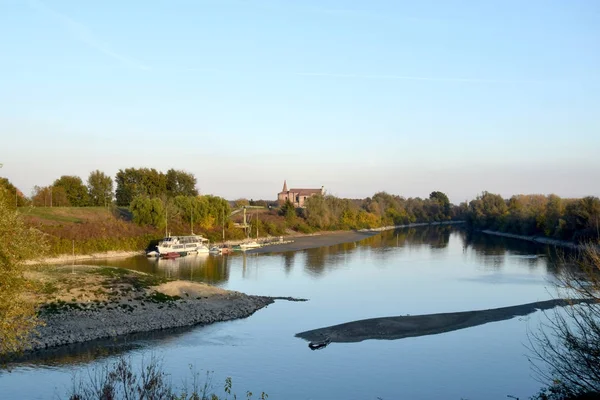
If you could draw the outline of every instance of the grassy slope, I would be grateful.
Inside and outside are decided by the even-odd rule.
[[[101,207],[30,207],[19,209],[28,225],[36,228],[47,234],[47,238],[50,245],[50,255],[71,254],[74,239],[76,254],[85,254],[116,250],[128,251],[145,249],[150,242],[161,237],[161,233],[150,227],[141,227],[131,222],[129,212],[125,209],[116,209],[112,210]]]
[[[71,254],[74,239],[76,254],[88,254],[109,251],[134,251],[147,249],[150,244],[163,237],[165,231],[150,227],[139,226],[131,221],[131,215],[128,209],[124,207],[109,209],[101,207],[21,207],[19,211],[28,225],[36,228],[47,234],[47,238],[50,245],[49,256]],[[276,236],[284,235],[288,232],[285,218],[278,215],[277,210],[248,210],[247,219],[253,226],[251,237],[255,237],[257,214],[259,223],[259,234],[262,238],[267,235]],[[222,227],[214,226],[209,229],[203,229],[199,226],[195,226],[194,231],[207,237],[212,241],[220,241],[222,237]],[[173,235],[190,233],[190,224],[179,221],[169,221],[169,230]],[[226,231],[226,238],[232,240],[241,239],[245,237],[243,229],[231,227]],[[242,212],[232,218],[233,222],[242,222]]]

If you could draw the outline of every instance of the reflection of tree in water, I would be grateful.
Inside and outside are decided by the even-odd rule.
[[[286,274],[289,274],[293,268],[294,262],[294,260],[296,252],[292,251],[287,252],[283,253],[284,262],[284,266]]]
[[[360,243],[366,245],[372,248],[397,247],[414,247],[427,246],[431,248],[441,249],[448,247],[451,232],[455,230],[452,226],[446,225],[443,226],[438,225],[434,226],[429,226],[410,228],[404,228],[391,231],[386,231],[379,235],[373,236]]]
[[[394,256],[393,249],[399,247],[420,247],[424,246],[434,249],[442,249],[448,246],[450,235],[453,230],[452,226],[425,226],[427,227],[408,228],[392,231],[387,231],[364,239],[359,242],[354,242],[346,243],[325,247],[307,250],[305,252],[307,256],[305,268],[313,274],[320,275],[328,268],[333,268],[346,261],[346,255],[353,253],[358,247],[365,247],[377,250],[379,259],[383,259]]]
[[[471,251],[475,256],[478,262],[495,270],[501,269],[508,258],[512,261],[527,266],[530,270],[534,270],[542,266],[546,267],[548,272],[554,274],[560,269],[560,259],[559,254],[564,250],[558,250],[552,247],[518,239],[509,238],[481,233],[462,230],[458,232],[463,243],[463,248],[464,252]]]
[[[196,256],[189,256],[173,259],[158,259],[154,260],[157,266],[157,270],[164,276],[171,278],[202,282],[213,284],[220,284],[228,281],[229,277],[229,257],[225,256],[200,255]]]
[[[19,356],[14,361],[7,365],[8,369],[23,365],[23,363],[36,365],[49,366],[53,367],[66,365],[70,366],[83,365],[106,359],[113,359],[117,356],[131,351],[145,348],[150,340],[155,345],[166,345],[177,340],[182,335],[188,333],[190,330],[198,328],[190,327],[177,328],[130,334],[107,339],[96,340],[88,342],[71,344],[47,349],[41,352],[26,353]],[[0,368],[0,375],[2,371]]]
[[[325,271],[326,267],[331,268],[335,268],[340,264],[345,262],[346,258],[345,255],[354,251],[359,246],[354,242],[349,242],[330,246],[305,250],[306,257],[305,268],[310,272],[316,275],[320,275]]]
[[[214,284],[219,284],[225,282],[229,279],[229,260],[227,256],[216,256],[205,254],[198,254],[172,259],[167,259],[149,258],[141,256],[119,259],[94,260],[85,263],[91,265],[97,265],[124,268],[174,279],[179,279],[203,282]]]

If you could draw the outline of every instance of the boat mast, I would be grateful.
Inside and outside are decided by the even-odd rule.
[[[222,210],[222,232],[223,242],[225,242],[225,218],[224,207]]]
[[[191,207],[191,235],[194,235],[193,228],[193,207]]]

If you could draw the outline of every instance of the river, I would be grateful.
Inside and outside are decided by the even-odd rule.
[[[170,277],[205,282],[250,294],[307,298],[308,302],[278,301],[246,319],[206,326],[147,334],[60,349],[33,357],[0,371],[0,399],[63,399],[74,376],[84,375],[121,355],[126,355],[136,364],[152,355],[159,357],[177,387],[184,379],[191,380],[190,367],[202,375],[209,371],[216,391],[220,391],[227,376],[232,378],[234,391],[243,398],[247,389],[255,393],[266,392],[270,399],[457,399],[506,399],[508,394],[523,399],[536,393],[540,387],[527,358],[528,331],[536,330],[543,317],[541,312],[446,333],[395,340],[368,340],[356,343],[334,343],[318,351],[310,351],[306,341],[295,337],[295,333],[365,318],[477,310],[523,304],[552,298],[555,267],[554,256],[547,248],[511,239],[481,235],[470,235],[454,226],[438,226],[389,231],[358,242],[280,254],[187,257],[175,260],[149,260],[143,257],[94,262],[98,264],[118,266]]]

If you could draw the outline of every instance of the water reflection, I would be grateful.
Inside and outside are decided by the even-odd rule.
[[[563,250],[558,250],[549,246],[537,243],[522,240],[459,230],[457,232],[463,244],[463,252],[473,254],[479,264],[484,266],[486,270],[498,271],[508,262],[520,264],[527,267],[531,271],[541,268],[546,268],[548,272],[555,274],[563,263],[561,257],[565,254]]]
[[[530,382],[528,361],[522,357],[528,323],[517,318],[454,331],[450,333],[398,341],[368,341],[358,345],[335,345],[323,352],[306,354],[306,343],[293,336],[309,329],[388,315],[426,315],[499,308],[549,299],[548,271],[554,272],[555,254],[530,243],[479,234],[470,235],[456,227],[432,226],[385,232],[358,242],[294,252],[244,255],[188,257],[174,260],[158,260],[141,257],[120,260],[96,261],[95,264],[123,267],[163,276],[213,283],[229,289],[253,294],[310,298],[306,303],[278,302],[244,320],[232,321],[180,331],[174,330],[124,337],[114,340],[67,347],[31,355],[22,363],[13,364],[14,373],[0,375],[1,398],[51,398],[52,388],[69,385],[71,371],[84,371],[99,359],[113,359],[123,351],[137,361],[145,354],[156,351],[165,358],[165,369],[175,377],[188,375],[188,365],[197,363],[217,372],[219,380],[231,375],[239,388],[259,388],[278,398],[294,399],[369,398],[375,394],[384,398],[407,398],[424,399],[445,397],[494,398],[505,396],[505,388],[520,388],[523,399],[540,387]],[[478,375],[489,368],[491,358],[495,361],[488,374]],[[403,397],[397,393],[398,386],[407,391]],[[465,394],[465,387],[478,389]],[[36,381],[35,387],[27,386],[28,381]],[[501,388],[490,394],[491,387]],[[254,368],[260,359],[261,369]]]
[[[458,227],[447,225],[398,229],[369,237],[359,242],[352,242],[301,251],[292,251],[280,253],[272,253],[267,256],[280,258],[283,269],[288,276],[299,259],[298,255],[303,254],[303,268],[311,276],[318,278],[346,263],[351,254],[358,251],[371,252],[364,257],[376,257],[383,265],[403,250],[428,249],[432,255],[440,257],[447,251],[452,237],[458,238],[462,244],[463,253],[467,257],[473,257],[484,271],[500,271],[507,262],[516,262],[525,266],[530,270],[546,268],[553,273],[557,271],[560,260],[555,251],[549,247],[530,242],[478,233],[471,233]],[[127,259],[94,261],[89,263],[99,265],[108,265],[136,270],[170,278],[204,282],[216,285],[224,285],[229,281],[231,265],[241,265],[243,278],[250,277],[248,268],[249,258],[258,259],[263,256],[256,254],[237,253],[229,256],[201,255],[172,259],[148,259],[142,256]]]
[[[216,285],[225,283],[229,280],[230,264],[230,256],[216,256],[205,254],[198,254],[172,259],[148,258],[140,256],[125,259],[93,261],[88,263],[95,265],[105,265],[129,269],[174,279],[183,279],[193,281],[204,282]]]
[[[177,328],[130,334],[109,339],[103,339],[80,343],[76,343],[20,355],[7,365],[9,372],[12,367],[19,366],[31,366],[54,367],[66,365],[83,365],[93,362],[112,358],[128,352],[145,349],[149,343],[155,346],[167,345],[178,340],[178,338],[194,329],[199,329],[194,327],[181,327]],[[0,374],[4,371],[0,368]]]

